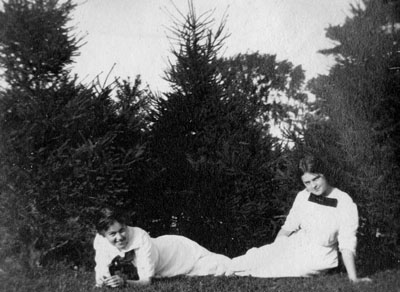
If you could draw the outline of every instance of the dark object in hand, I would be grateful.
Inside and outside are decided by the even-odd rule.
[[[114,275],[118,275],[125,279],[126,280],[139,280],[139,277],[137,272],[137,268],[133,265],[132,259],[128,256],[123,257],[117,256],[112,261],[109,267],[110,274],[113,276]]]

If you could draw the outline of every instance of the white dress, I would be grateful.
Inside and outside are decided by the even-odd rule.
[[[271,244],[251,249],[244,255],[232,259],[229,273],[241,276],[266,277],[304,277],[318,274],[324,271],[338,266],[338,249],[347,249],[355,253],[357,240],[356,233],[358,226],[358,214],[356,206],[348,194],[335,188],[327,197],[337,200],[337,206],[328,206],[309,201],[310,193],[305,190],[299,192],[282,228],[287,231],[294,232],[290,237],[280,236]]]
[[[134,250],[135,254],[133,263],[137,269],[139,279],[143,279],[155,277],[171,277],[180,275],[195,276],[216,275],[216,276],[225,274],[226,270],[230,263],[230,258],[219,254],[213,253],[191,240],[185,237],[176,235],[166,235],[155,238],[151,238],[142,228],[128,226],[129,241],[125,249],[120,250],[111,244],[106,238],[99,234],[96,235],[93,245],[96,253],[95,260],[96,285],[101,286],[103,276],[107,277],[110,276],[109,267],[113,259],[118,256],[124,257],[127,252]]]

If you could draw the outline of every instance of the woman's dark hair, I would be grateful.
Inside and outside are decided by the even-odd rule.
[[[301,174],[302,175],[308,172],[309,173],[316,173],[325,174],[326,170],[326,169],[321,160],[312,155],[308,155],[299,160],[299,170]]]
[[[97,215],[95,226],[98,233],[102,234],[112,225],[116,222],[120,223],[125,225],[127,222],[125,214],[122,211],[115,209],[107,207],[108,208],[104,208],[100,209]]]

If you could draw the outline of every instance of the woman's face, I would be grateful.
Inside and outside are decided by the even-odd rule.
[[[118,249],[122,249],[126,247],[129,241],[129,235],[128,231],[127,226],[116,221],[104,232],[104,237],[113,245],[117,247]]]
[[[309,173],[307,172],[303,174],[301,178],[305,186],[307,191],[316,195],[321,195],[325,193],[329,188],[329,185],[325,177],[321,174],[313,173]]]

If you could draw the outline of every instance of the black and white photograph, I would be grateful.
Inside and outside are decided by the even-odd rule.
[[[0,8],[0,292],[172,291],[225,292],[257,291],[276,292],[400,291],[400,0],[1,0]]]

